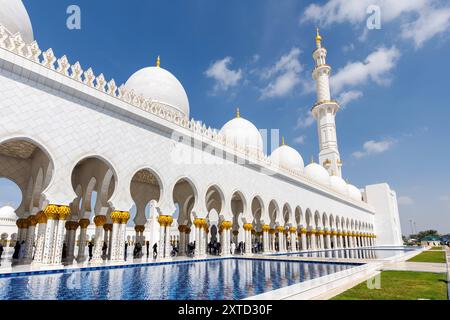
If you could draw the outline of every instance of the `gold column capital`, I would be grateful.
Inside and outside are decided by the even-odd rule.
[[[70,214],[70,207],[68,206],[62,205],[58,205],[50,204],[45,208],[44,212],[48,219],[49,220],[66,220],[67,218]]]
[[[161,226],[167,227],[172,225],[173,221],[173,217],[169,215],[159,215],[158,220],[158,221]]]
[[[89,226],[90,222],[90,220],[88,219],[80,219],[79,222],[79,227],[80,225],[81,229],[85,229]]]
[[[107,219],[106,216],[102,215],[99,215],[94,218],[94,223],[96,226],[97,227],[103,227],[105,224]]]

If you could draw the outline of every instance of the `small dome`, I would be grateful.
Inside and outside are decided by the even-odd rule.
[[[261,135],[258,129],[249,121],[245,119],[240,117],[238,112],[238,116],[232,120],[226,123],[222,128],[220,132],[225,138],[228,143],[234,143],[243,148],[247,147],[254,150],[259,151],[263,151],[263,140]]]
[[[347,187],[349,196],[353,199],[358,201],[362,201],[362,194],[360,190],[356,187],[354,185],[348,184]]]
[[[348,194],[348,191],[347,184],[341,177],[335,176],[334,175],[330,177],[330,186],[338,192],[342,194]]]
[[[189,118],[190,109],[187,95],[182,85],[175,76],[168,71],[158,66],[154,67],[149,67],[141,69],[132,75],[125,84],[126,88],[130,90],[133,89],[138,94],[155,102],[161,103],[173,111],[176,111]]]
[[[0,209],[0,219],[12,220],[15,222],[18,218],[15,212],[14,208],[11,208],[13,207],[7,205],[1,208]]]
[[[298,151],[288,146],[283,144],[283,145],[273,151],[269,159],[274,163],[286,169],[291,170],[299,171],[303,172],[304,168],[304,163],[303,159]]]
[[[305,173],[308,177],[317,182],[323,184],[328,185],[329,181],[329,176],[328,172],[325,168],[320,165],[315,163],[312,163],[305,167]]]
[[[13,35],[19,32],[23,40],[28,44],[34,41],[33,28],[28,14],[26,9],[21,0],[0,0],[0,25],[2,25]]]

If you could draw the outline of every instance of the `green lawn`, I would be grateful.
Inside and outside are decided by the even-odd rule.
[[[447,300],[447,292],[446,273],[441,274],[422,272],[396,271],[383,271],[381,274],[381,289],[369,289],[366,281],[333,298],[333,300],[416,300],[420,299],[441,300]]]
[[[432,251],[436,251],[443,250],[445,249],[441,246],[435,246],[433,247],[432,247],[428,250]]]
[[[446,259],[445,252],[441,251],[430,251],[432,250],[423,252],[416,256],[408,260],[408,262],[421,262],[440,263],[446,263]]]

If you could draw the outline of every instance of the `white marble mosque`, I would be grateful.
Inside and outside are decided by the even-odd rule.
[[[22,202],[18,208],[5,207],[0,210],[0,238],[7,247],[23,240],[25,247],[22,264],[57,265],[62,263],[63,243],[67,249],[66,263],[85,261],[87,241],[94,239],[93,262],[124,261],[125,242],[158,244],[158,258],[169,259],[174,243],[178,248],[178,256],[186,255],[188,243],[195,243],[194,258],[208,255],[207,245],[211,241],[220,241],[220,255],[231,255],[231,244],[245,243],[245,255],[251,255],[255,243],[260,244],[260,253],[289,252],[307,250],[402,245],[402,240],[396,194],[386,183],[356,187],[346,182],[338,144],[335,118],[340,109],[339,103],[331,98],[329,82],[332,67],[326,64],[327,52],[322,38],[317,31],[315,44],[313,77],[317,84],[317,100],[312,105],[312,112],[317,122],[320,150],[317,159],[306,166],[300,153],[284,143],[269,155],[264,152],[264,137],[254,124],[244,118],[244,108],[218,131],[189,116],[191,106],[183,86],[158,58],[156,64],[132,73],[125,84],[119,85],[88,67],[89,61],[76,62],[70,60],[70,53],[59,58],[49,49],[41,49],[33,34],[32,23],[21,0],[0,0],[0,177],[13,181],[22,192]],[[102,253],[103,244],[107,242],[107,255]]]

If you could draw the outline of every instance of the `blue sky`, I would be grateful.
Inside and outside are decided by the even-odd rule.
[[[80,61],[83,68],[92,67],[96,74],[103,73],[121,83],[140,68],[154,64],[157,55],[161,55],[162,66],[176,75],[187,91],[191,107],[191,116],[217,129],[234,116],[236,106],[240,107],[242,115],[263,129],[280,129],[289,144],[299,150],[306,162],[318,152],[316,127],[307,113],[316,100],[311,74],[313,63],[311,54],[314,49],[315,26],[319,25],[328,51],[328,62],[333,68],[332,89],[333,97],[345,105],[337,118],[338,137],[344,166],[344,177],[357,186],[387,181],[399,196],[403,233],[410,233],[409,219],[415,220],[418,230],[432,228],[450,234],[450,177],[446,163],[450,155],[449,139],[450,135],[450,92],[447,79],[450,69],[450,6],[447,1],[435,0],[330,0],[326,1],[270,0],[239,0],[106,1],[24,0],[32,21],[36,38],[42,49],[52,47],[58,57],[66,54],[71,62]],[[69,30],[66,26],[66,9],[71,3],[81,7],[81,30]],[[366,26],[368,15],[365,10],[371,3],[380,6],[381,29],[369,30]],[[7,191],[0,196],[0,203],[8,201],[8,195],[15,193]]]

